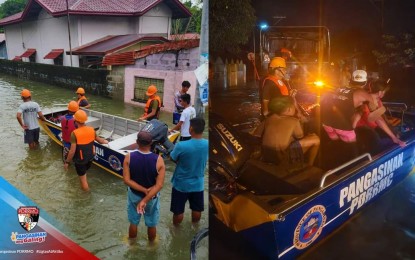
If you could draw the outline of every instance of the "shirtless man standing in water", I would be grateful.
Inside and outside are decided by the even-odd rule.
[[[288,96],[284,96],[273,99],[269,104],[269,109],[271,113],[262,125],[257,130],[262,133],[262,154],[264,161],[277,163],[284,158],[283,154],[288,152],[290,164],[296,163],[294,161],[301,157],[308,152],[308,158],[305,160],[306,166],[313,166],[316,157],[319,149],[320,141],[319,137],[315,134],[310,134],[305,136],[299,119],[295,117],[296,111],[294,100]]]

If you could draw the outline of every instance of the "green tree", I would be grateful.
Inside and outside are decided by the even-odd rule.
[[[23,11],[25,7],[28,0],[8,0],[1,4],[0,7],[0,19],[7,17],[20,12]],[[4,28],[2,27],[0,27],[0,33],[4,33]]]
[[[384,67],[401,67],[413,65],[415,62],[415,33],[405,33],[398,36],[392,35],[383,35],[382,38],[381,46],[379,49],[372,52],[376,58],[378,64]]]
[[[225,52],[236,53],[240,50],[241,45],[246,44],[254,28],[256,19],[253,8],[250,0],[210,0],[209,21],[209,43],[210,53],[214,55]]]
[[[0,19],[20,12],[24,10],[25,7],[28,0],[7,0],[1,5],[0,6]]]
[[[201,26],[202,10],[199,6],[201,2],[201,0],[200,0],[194,4],[189,0],[187,0],[187,1],[183,3],[189,10],[192,14],[191,18],[174,19],[172,23],[172,34],[196,33],[200,34],[201,30]]]

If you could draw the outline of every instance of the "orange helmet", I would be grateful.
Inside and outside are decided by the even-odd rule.
[[[85,123],[87,121],[88,117],[85,111],[81,110],[78,110],[74,115],[75,122],[76,121],[80,123]]]
[[[77,102],[75,101],[70,101],[68,105],[68,109],[69,111],[74,113],[78,111],[79,110],[79,106]]]
[[[85,94],[85,92],[84,88],[80,87],[79,87],[76,92],[76,94]]]
[[[21,96],[25,98],[27,98],[31,96],[31,92],[29,90],[25,89],[24,88],[21,92]]]
[[[156,94],[157,90],[156,86],[152,85],[151,84],[148,88],[147,92],[146,93],[147,96],[151,96],[155,94]]]
[[[280,57],[274,57],[271,61],[269,65],[269,68],[286,68],[286,63],[284,58]]]

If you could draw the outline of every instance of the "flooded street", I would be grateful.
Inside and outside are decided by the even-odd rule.
[[[2,123],[0,127],[0,175],[36,203],[56,221],[55,225],[66,235],[78,244],[102,259],[189,259],[190,242],[199,230],[208,226],[207,203],[207,177],[205,181],[205,211],[199,224],[193,226],[190,219],[190,210],[186,208],[185,217],[181,227],[175,228],[172,224],[172,213],[170,212],[171,178],[175,165],[171,161],[166,160],[167,169],[165,183],[161,193],[161,199],[160,222],[157,228],[158,237],[155,245],[148,245],[146,229],[143,219],[140,224],[137,244],[130,246],[128,242],[128,220],[126,210],[127,189],[122,179],[108,173],[94,165],[90,169],[87,176],[91,191],[87,194],[80,189],[79,179],[73,166],[66,173],[61,160],[61,147],[56,144],[41,130],[40,137],[40,149],[34,150],[29,150],[27,145],[23,143],[23,132],[16,119],[17,107],[23,102],[20,98],[20,91],[24,88],[28,88],[32,93],[32,100],[38,102],[42,109],[51,107],[55,104],[66,104],[76,96],[73,91],[40,83],[22,80],[8,75],[0,74],[0,106]],[[114,115],[132,119],[137,119],[143,112],[142,108],[128,106],[121,102],[102,97],[89,95],[87,91],[86,96],[91,104],[91,109]],[[206,238],[201,243],[198,253],[198,259],[208,259],[208,244]],[[161,119],[171,127],[171,114],[161,112]]]
[[[415,259],[415,221],[413,217],[415,213],[415,176],[414,171],[404,181],[362,209],[358,214],[348,221],[332,234],[317,243],[312,245],[307,252],[298,258],[300,259]],[[215,89],[211,96],[212,111],[221,115],[231,124],[239,126],[259,118],[260,110],[258,101],[257,88],[252,84],[247,86],[223,90]],[[220,257],[224,259],[262,259],[260,254],[245,240],[231,231],[211,214],[210,224],[210,254],[213,259]],[[409,106],[414,104],[406,104]]]

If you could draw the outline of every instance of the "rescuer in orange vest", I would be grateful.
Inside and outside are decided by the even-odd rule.
[[[286,71],[286,64],[285,60],[281,57],[274,57],[271,61],[269,65],[268,71],[268,75],[264,79],[262,83],[260,94],[261,98],[261,110],[263,115],[266,116],[269,114],[269,110],[268,105],[270,101],[274,98],[281,96],[289,96],[289,90],[287,86],[283,81]]]
[[[91,105],[89,103],[85,96],[85,92],[84,88],[80,87],[79,87],[76,92],[76,93],[78,96],[78,100],[77,100],[79,107],[83,107],[84,108],[89,109]]]
[[[144,113],[138,120],[147,120],[149,121],[153,119],[158,119],[160,110],[162,103],[160,98],[157,94],[157,90],[156,86],[152,85],[150,85],[147,90],[146,94],[148,98],[145,108],[145,112]]]
[[[89,188],[86,176],[86,172],[90,167],[95,154],[94,140],[102,144],[108,144],[108,141],[96,135],[95,131],[93,127],[88,126],[84,125],[88,118],[86,112],[82,110],[78,110],[74,115],[75,122],[78,128],[73,131],[71,135],[71,144],[67,159],[64,166],[67,171],[69,163],[73,160],[75,164],[76,172],[80,178],[81,188],[88,192]]]

